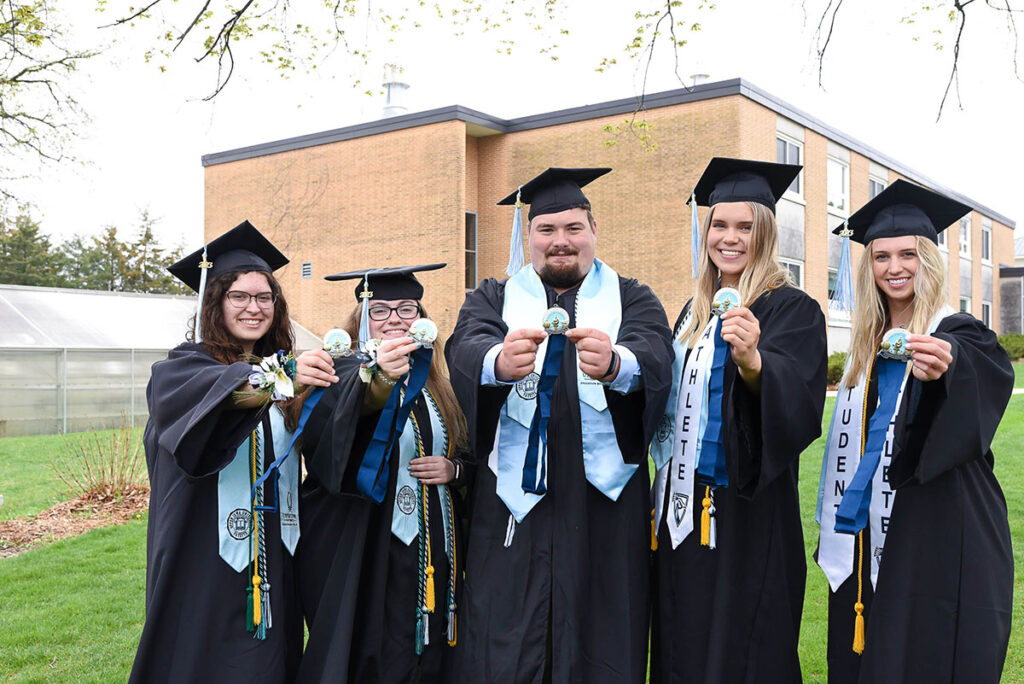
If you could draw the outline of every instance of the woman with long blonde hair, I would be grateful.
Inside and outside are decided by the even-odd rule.
[[[946,265],[937,246],[937,233],[971,210],[964,204],[899,179],[849,218],[847,236],[867,247],[857,268],[851,344],[825,451],[818,500],[819,541],[817,559],[829,583],[829,682],[869,683],[898,681],[996,683],[1000,678],[1009,636],[1012,602],[1013,564],[1005,500],[993,472],[992,440],[1011,393],[1014,371],[992,331],[968,314],[956,313],[946,303]]]
[[[424,289],[414,273],[444,267],[444,263],[425,266],[384,268],[329,276],[329,281],[357,278],[356,305],[345,326],[352,340],[363,338],[362,349],[375,348],[374,356],[332,358],[323,349],[305,353],[298,359],[296,380],[299,384],[327,388],[309,416],[302,449],[309,473],[302,487],[301,511],[304,534],[298,557],[298,580],[309,637],[297,680],[301,682],[442,682],[445,657],[457,640],[455,592],[461,577],[460,499],[455,489],[469,481],[466,423],[448,379],[440,339],[415,338],[417,328],[431,323],[422,302]]]
[[[651,666],[651,682],[798,682],[801,676],[797,647],[806,573],[797,491],[798,456],[820,433],[826,378],[826,341],[824,317],[818,303],[792,285],[777,259],[776,203],[799,172],[800,166],[718,158],[711,160],[690,201],[710,207],[702,228],[699,276],[693,298],[684,306],[675,325],[673,387],[662,424],[650,451],[658,469],[654,492],[655,578]]]

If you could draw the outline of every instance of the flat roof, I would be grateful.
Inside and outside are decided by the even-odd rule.
[[[647,94],[642,98],[632,97],[511,119],[502,119],[459,105],[454,105],[381,119],[340,128],[204,155],[201,159],[204,167],[437,123],[455,120],[466,122],[468,133],[476,137],[529,130],[634,112],[639,108],[647,110],[734,95],[741,95],[913,181],[954,198],[1004,225],[1015,228],[1015,221],[964,195],[940,184],[877,150],[849,136],[741,78],[737,78],[655,93]]]

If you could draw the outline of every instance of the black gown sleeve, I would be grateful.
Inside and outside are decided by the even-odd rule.
[[[734,438],[727,441],[735,464],[736,488],[741,497],[752,498],[767,487],[781,474],[789,471],[803,450],[820,435],[827,379],[827,344],[825,320],[819,304],[796,288],[785,287],[764,294],[750,309],[758,319],[761,331],[758,347],[762,360],[760,393],[752,392],[742,380],[730,355],[726,368],[726,386],[723,413],[736,428]]]
[[[666,313],[660,302],[648,286],[639,284],[635,279],[620,278],[622,318],[615,344],[624,346],[635,355],[641,369],[643,401],[639,403],[633,398],[634,394],[623,395],[606,387],[605,393],[623,455],[627,462],[638,462],[627,455],[636,452],[642,461],[648,454],[624,447],[628,444],[649,444],[655,434],[664,413],[670,390],[672,364],[674,356]],[[633,437],[638,424],[643,426],[642,440],[638,443]]]
[[[356,494],[355,477],[362,457],[370,441],[380,413],[362,415],[366,385],[358,378],[359,363],[353,356],[335,360],[335,373],[340,380],[326,389],[319,402],[310,414],[302,438],[302,452],[307,469],[328,492],[338,494]]]
[[[199,478],[217,473],[231,461],[237,448],[259,421],[267,407],[238,410],[231,406],[231,394],[245,381],[252,369],[251,364],[240,362],[226,365],[209,356],[200,344],[186,343],[172,350],[166,360],[154,364],[148,394],[151,418],[160,428],[159,446],[171,454],[177,464],[189,478]]]
[[[950,343],[953,360],[946,372],[935,381],[921,382],[911,375],[904,396],[903,419],[898,422],[894,434],[894,450],[889,475],[893,487],[925,483],[960,465],[983,457],[991,460],[990,446],[1013,390],[1014,374],[1008,355],[998,343],[995,333],[969,314],[954,314],[941,322],[933,336]]]
[[[454,330],[445,345],[445,355],[453,389],[466,417],[471,447],[481,453],[488,439],[493,439],[498,413],[493,408],[503,405],[512,385],[486,387],[481,385],[480,378],[484,356],[493,346],[503,341],[508,331],[507,326],[501,316],[503,302],[504,284],[492,279],[482,280],[477,289],[468,294],[459,314]]]

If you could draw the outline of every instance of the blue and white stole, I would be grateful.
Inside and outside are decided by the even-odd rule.
[[[890,515],[896,495],[887,477],[892,454],[894,430],[912,365],[905,363],[898,376],[887,381],[879,374],[878,404],[869,424],[877,430],[886,429],[883,444],[868,451],[872,441],[868,436],[866,445],[864,431],[870,432],[869,426],[864,425],[865,406],[868,384],[866,374],[862,374],[854,387],[840,385],[827,439],[818,492],[816,519],[820,527],[818,561],[834,593],[854,571],[856,533],[837,531],[837,514],[848,491],[853,495],[854,481],[869,483],[867,521],[870,525],[871,555],[870,575],[872,586],[876,584],[884,547]],[[955,312],[950,306],[944,306],[931,320],[927,333],[932,334],[942,320]],[[850,499],[843,510],[854,507],[858,503]]]
[[[544,495],[523,491],[523,476],[531,422],[537,409],[537,381],[539,376],[535,371],[515,385],[501,411],[493,448],[488,459],[488,465],[497,478],[497,492],[516,522],[521,522]],[[586,375],[577,365],[577,388],[580,406],[584,466],[587,480],[614,502],[639,465],[625,463],[619,448],[603,384]],[[592,267],[579,287],[575,302],[575,319],[577,327],[597,328],[608,334],[614,345],[621,323],[621,295],[618,273],[596,258]],[[502,317],[510,330],[539,327],[548,305],[544,284],[529,263],[506,281]],[[538,350],[534,369],[542,368],[547,348],[546,338]],[[547,450],[543,440],[540,449]]]
[[[237,573],[245,570],[251,561],[252,499],[250,464],[251,434],[237,449],[235,457],[218,475],[218,519],[219,554]],[[277,482],[280,530],[283,545],[293,555],[300,536],[298,511],[299,453],[293,448],[291,455],[280,464]],[[281,455],[291,442],[292,433],[286,430],[282,410],[275,404],[268,409],[275,455]],[[259,444],[263,443],[264,432],[262,421],[255,428]],[[264,459],[264,453],[259,453],[257,458]]]
[[[408,546],[416,539],[419,533],[419,507],[423,504],[419,495],[419,480],[409,472],[410,461],[419,455],[419,446],[411,412],[405,427],[399,439],[399,461],[391,528],[393,535]],[[448,448],[447,432],[437,408],[425,389],[422,393],[429,413],[432,437],[432,450],[429,455],[440,456],[446,455]],[[435,485],[440,499],[444,525],[446,554],[450,555],[452,548],[453,521],[449,517],[451,508],[447,503],[451,496],[448,485]]]
[[[692,334],[683,339],[677,334],[673,340],[674,355],[670,396],[656,436],[651,445],[650,454],[657,471],[653,489],[655,517],[655,532],[660,529],[666,494],[671,496],[671,510],[667,522],[673,550],[693,531],[692,506],[699,462],[708,422],[710,385],[716,340],[721,318],[713,315],[699,335],[697,344],[691,352],[688,347]],[[688,326],[692,313],[688,312],[680,327],[680,332]]]

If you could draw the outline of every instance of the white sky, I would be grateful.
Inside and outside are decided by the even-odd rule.
[[[676,16],[702,22],[701,32],[683,31],[691,42],[680,50],[680,74],[709,73],[712,81],[741,77],[841,131],[1022,224],[1016,235],[1024,237],[1024,201],[1018,169],[1024,147],[1019,121],[1024,110],[1024,85],[1013,77],[1012,44],[1001,17],[981,3],[971,7],[960,61],[962,112],[952,94],[940,123],[934,121],[951,60],[950,50],[935,51],[927,29],[933,25],[954,29],[937,17],[911,25],[899,21],[915,7],[909,0],[845,0],[825,63],[824,90],[818,87],[813,35],[823,3],[819,0],[762,0],[758,2],[720,1],[715,9],[696,12],[687,1]],[[197,247],[203,233],[203,174],[200,155],[377,119],[384,99],[365,95],[345,77],[352,65],[339,50],[313,76],[296,72],[288,81],[253,63],[241,61],[232,82],[213,104],[200,101],[213,85],[213,72],[191,64],[196,47],[178,54],[166,74],[140,58],[154,29],[134,32],[92,28],[110,19],[89,12],[90,1],[63,4],[71,41],[110,43],[110,48],[80,71],[80,100],[93,119],[70,150],[89,164],[23,168],[37,178],[17,184],[14,191],[31,202],[44,230],[58,242],[76,233],[95,234],[108,224],[118,225],[124,239],[135,226],[141,208],[160,220],[157,232],[164,244]],[[536,53],[553,36],[522,29],[512,56],[496,54],[493,33],[454,38],[442,24],[399,35],[397,44],[388,45],[386,33],[367,31],[372,63],[364,72],[367,84],[378,85],[386,61],[404,64],[411,111],[460,104],[504,119],[633,96],[639,92],[634,65],[621,50],[630,39],[637,4],[603,0],[572,0],[561,15],[571,35],[557,37],[559,62]],[[667,51],[653,65],[646,92],[678,88]],[[611,73],[597,74],[593,68],[606,55],[620,61]]]

